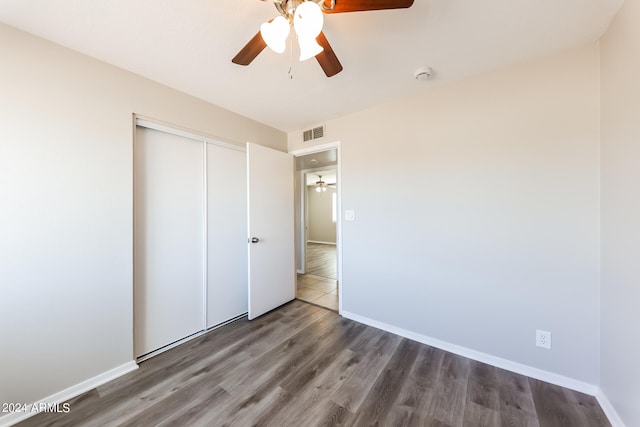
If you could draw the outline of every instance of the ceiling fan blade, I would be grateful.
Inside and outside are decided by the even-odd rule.
[[[260,32],[258,32],[236,55],[232,60],[233,63],[245,66],[249,65],[262,51],[267,46],[265,42],[262,37]]]
[[[406,8],[411,7],[415,0],[335,0],[335,5],[333,9],[331,9],[331,0],[324,0],[324,4],[325,8],[323,8],[325,13],[337,13],[378,10]]]
[[[316,39],[317,43],[322,46],[324,50],[316,56],[316,59],[322,68],[325,73],[327,77],[331,77],[339,73],[343,68],[341,64],[323,32],[321,32]]]

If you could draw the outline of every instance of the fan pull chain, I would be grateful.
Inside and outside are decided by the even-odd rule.
[[[290,65],[288,73],[290,81],[291,79],[292,81],[294,77],[293,70],[293,42],[291,37],[289,41],[290,45],[290,50],[289,48],[290,56]]]

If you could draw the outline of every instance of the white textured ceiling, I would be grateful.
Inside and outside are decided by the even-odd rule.
[[[250,66],[244,67],[231,63],[231,58],[258,30],[261,23],[277,15],[272,3],[251,0],[0,0],[0,21],[141,75],[284,131],[296,130],[396,98],[405,96],[530,58],[596,41],[607,27],[624,0],[416,0],[410,9],[325,15],[324,32],[344,67],[342,73],[327,79],[314,59],[301,63],[297,61],[297,47],[280,55],[265,49]],[[413,78],[414,69],[430,65],[435,70],[431,80],[422,83]],[[292,65],[293,79],[287,74]]]

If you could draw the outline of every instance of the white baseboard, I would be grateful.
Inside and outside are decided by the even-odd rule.
[[[319,244],[329,245],[336,246],[336,242],[319,241],[313,240],[307,240],[306,243],[310,243]]]
[[[595,396],[598,390],[597,386],[571,378],[522,364],[481,352],[426,336],[401,328],[346,311],[342,311],[341,315],[352,320],[428,345],[477,361],[533,378],[590,395]]]
[[[115,379],[132,371],[139,368],[133,360],[120,366],[110,370],[70,387],[31,404],[27,406],[26,412],[19,412],[11,413],[0,418],[0,427],[6,427],[11,426],[32,416],[37,414],[37,411],[31,411],[33,406],[43,402],[51,405],[60,404]]]
[[[613,427],[625,427],[625,425],[618,413],[613,406],[602,390],[599,387],[595,395],[596,398],[612,426]]]

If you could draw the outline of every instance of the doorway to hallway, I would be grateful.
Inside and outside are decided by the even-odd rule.
[[[308,242],[306,243],[306,273],[297,275],[297,291],[296,295],[298,299],[337,311],[339,306],[338,294],[337,267],[336,245]]]
[[[339,284],[339,230],[340,218],[339,211],[338,148],[325,149],[325,150],[296,155],[296,233],[297,277],[296,298],[317,305],[336,311],[340,309],[339,298],[340,289]]]

